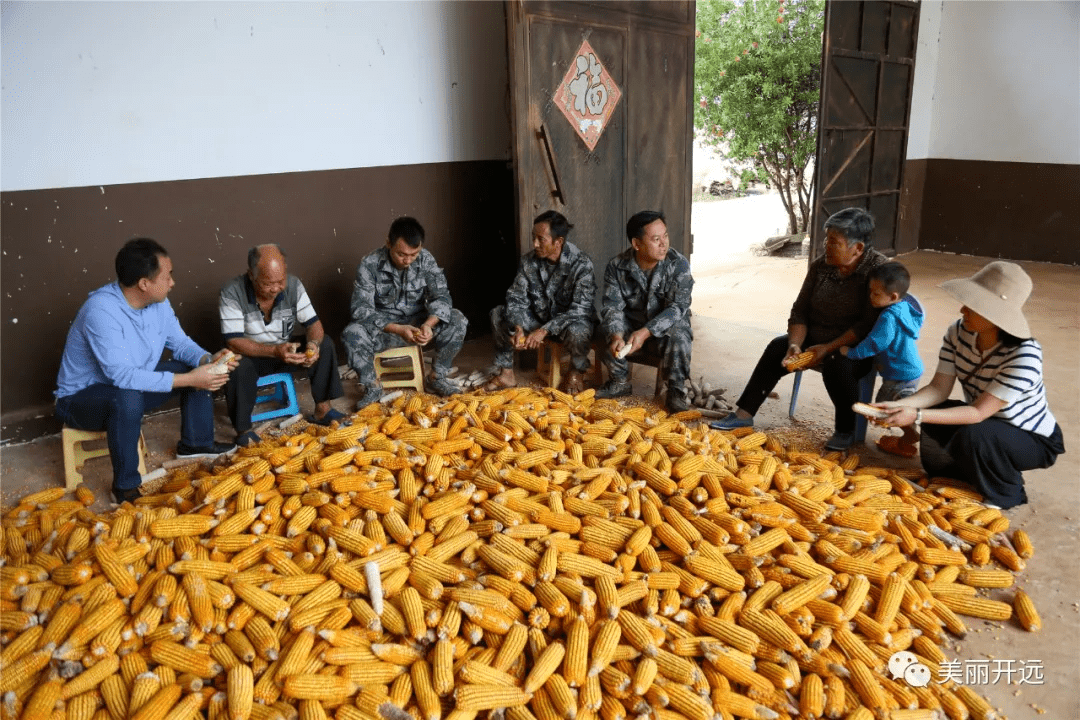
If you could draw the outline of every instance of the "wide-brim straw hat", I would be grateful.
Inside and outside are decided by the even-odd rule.
[[[945,281],[940,285],[948,294],[1004,331],[1019,338],[1031,338],[1030,327],[1021,309],[1032,291],[1032,280],[1018,264],[1002,261],[996,261],[988,264],[970,277]]]

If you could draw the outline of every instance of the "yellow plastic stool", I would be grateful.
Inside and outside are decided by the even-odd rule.
[[[86,460],[109,455],[108,447],[90,450],[84,448],[82,443],[107,439],[107,433],[103,431],[88,431],[71,428],[64,425],[62,432],[62,443],[64,462],[66,489],[71,491],[83,480],[82,469]],[[143,475],[147,474],[146,461],[147,452],[144,436],[140,432],[139,445],[139,472]]]
[[[419,392],[423,392],[423,364],[419,348],[414,345],[391,348],[375,354],[373,361],[375,372],[380,384],[383,389],[401,388],[411,388]],[[384,376],[404,374],[411,371],[411,378],[405,379],[383,379]],[[403,358],[409,360],[409,364],[395,363],[391,364],[386,361],[399,360]]]

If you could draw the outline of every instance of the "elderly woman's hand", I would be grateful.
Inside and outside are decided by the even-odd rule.
[[[826,345],[818,344],[806,348],[806,352],[813,352],[814,356],[810,363],[808,363],[807,367],[814,367],[821,363],[829,353],[829,349]]]

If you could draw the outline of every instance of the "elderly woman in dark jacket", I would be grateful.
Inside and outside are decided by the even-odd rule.
[[[722,430],[753,426],[755,414],[781,377],[790,371],[784,362],[805,351],[814,353],[808,367],[820,366],[826,388],[835,408],[835,432],[825,445],[829,450],[845,450],[854,442],[855,416],[852,406],[858,399],[858,383],[872,368],[872,358],[852,360],[839,353],[840,347],[856,345],[871,329],[878,313],[869,303],[868,276],[870,270],[887,261],[886,257],[871,247],[874,224],[871,214],[860,208],[847,208],[829,217],[824,226],[826,232],[825,255],[812,263],[789,316],[787,334],[777,337],[767,346],[738,402],[736,411],[711,425]]]

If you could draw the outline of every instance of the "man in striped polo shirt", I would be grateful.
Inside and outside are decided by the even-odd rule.
[[[284,254],[276,244],[266,244],[251,248],[248,255],[248,271],[232,280],[221,290],[219,308],[222,333],[227,347],[242,357],[226,388],[228,412],[237,434],[237,444],[244,446],[260,441],[252,428],[251,417],[256,399],[258,377],[303,367],[307,369],[316,410],[309,420],[325,425],[348,416],[330,406],[332,400],[343,396],[333,341],[326,335],[303,285],[297,277],[288,274]],[[298,325],[303,326],[306,343],[303,349],[293,339],[294,330],[299,330]]]

